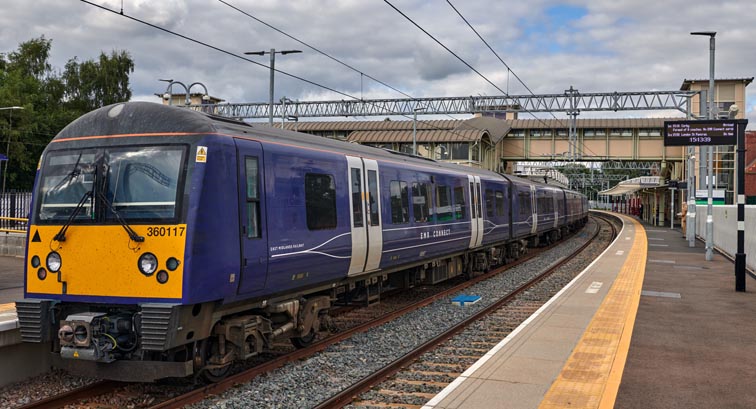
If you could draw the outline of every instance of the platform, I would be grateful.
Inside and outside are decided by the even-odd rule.
[[[752,387],[756,356],[756,292],[738,293],[734,290],[734,265],[718,253],[711,262],[705,261],[702,242],[691,249],[679,230],[643,226],[634,218],[618,214],[625,222],[625,227],[612,245],[574,280],[484,357],[425,405],[424,409],[493,408],[637,408],[756,407],[756,391]],[[756,281],[748,279],[747,285],[756,286]]]

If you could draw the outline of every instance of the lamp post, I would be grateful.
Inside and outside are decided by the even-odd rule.
[[[713,258],[713,197],[713,177],[712,173],[713,167],[713,146],[709,146],[707,150],[707,178],[706,182],[707,188],[707,214],[705,236],[705,259],[710,262]],[[691,32],[690,35],[696,35],[709,36],[710,60],[710,68],[708,98],[708,119],[716,119],[714,101],[714,94],[715,50],[715,40],[716,32],[710,31],[702,32]],[[705,160],[702,156],[699,160]]]
[[[10,159],[10,154],[9,149],[11,136],[12,124],[12,112],[15,110],[22,110],[25,108],[18,106],[13,106],[11,107],[4,107],[0,108],[0,110],[8,110],[9,112],[8,135],[6,145],[6,157],[3,174],[2,187],[2,196],[4,199],[5,195],[6,179],[8,168],[8,163]]]
[[[416,130],[417,116],[417,112],[426,110],[426,108],[424,107],[415,107],[413,111],[413,132],[412,136],[413,144],[413,155],[417,155],[416,142],[416,136],[417,128]]]
[[[244,55],[261,55],[270,54],[270,72],[269,95],[269,123],[271,127],[273,124],[273,112],[274,108],[273,104],[274,96],[274,86],[275,58],[275,54],[280,54],[284,55],[296,53],[301,53],[301,50],[292,50],[276,51],[273,47],[268,51],[245,52]]]
[[[159,81],[168,82],[168,85],[165,92],[163,96],[164,99],[168,100],[168,105],[172,105],[172,87],[175,83],[183,87],[185,91],[185,105],[190,105],[189,96],[189,88],[185,87],[187,86],[181,82],[170,79],[159,79]]]
[[[204,93],[201,98],[202,101],[209,101],[210,98],[206,87],[203,83],[199,82],[195,82],[191,84],[190,84],[187,89],[187,105],[191,104],[190,97],[190,92],[192,88],[196,85],[198,85],[202,87],[204,91]]]

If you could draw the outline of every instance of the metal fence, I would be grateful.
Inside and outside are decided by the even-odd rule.
[[[32,196],[31,192],[24,192],[10,191],[0,195],[0,232],[25,232],[27,223],[31,210],[31,200]]]

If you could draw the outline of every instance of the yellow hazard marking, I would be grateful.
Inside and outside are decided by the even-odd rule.
[[[183,293],[183,271],[187,229],[186,224],[173,225],[131,225],[137,234],[145,238],[144,242],[138,243],[132,241],[120,225],[95,226],[71,225],[66,233],[66,240],[62,242],[52,240],[62,226],[32,225],[30,230],[37,232],[42,239],[36,242],[31,236],[27,244],[28,251],[26,284],[28,292],[42,294],[62,294],[62,281],[66,282],[66,290],[68,295],[81,295],[115,297],[181,298]],[[44,280],[39,279],[37,274],[38,268],[45,268],[45,260],[53,249],[61,256],[60,274],[49,272]],[[152,253],[158,260],[158,270],[149,276],[142,274],[138,268],[139,257],[146,252]],[[167,269],[167,260],[172,257],[180,261],[180,265],[173,272]],[[156,275],[159,270],[165,270],[169,276],[168,282],[162,284],[157,281]],[[33,267],[32,260],[35,255],[40,259],[41,266]]]
[[[199,146],[197,147],[196,158],[196,162],[199,163],[205,163],[207,159],[207,147],[203,146]]]
[[[79,358],[79,355],[78,351],[74,351],[73,356],[75,358]]]
[[[7,303],[5,304],[0,304],[0,313],[2,312],[11,311],[15,310],[15,303]]]
[[[545,396],[539,407],[543,409],[568,408],[613,408],[615,402],[628,353],[641,293],[647,255],[647,240],[644,228],[636,220],[631,220],[635,227],[636,235],[631,249],[626,260],[612,286],[598,310],[558,376]]]

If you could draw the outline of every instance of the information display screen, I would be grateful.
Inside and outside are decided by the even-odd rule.
[[[736,126],[738,120],[696,120],[692,121],[665,121],[664,134],[664,146],[670,146],[718,145],[735,145],[737,141]]]

